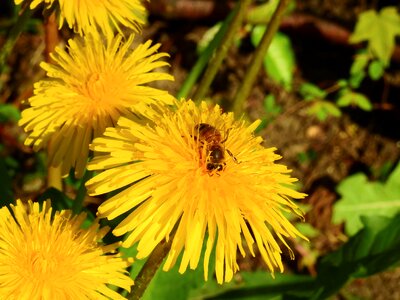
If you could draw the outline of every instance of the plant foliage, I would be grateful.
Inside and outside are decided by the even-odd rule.
[[[345,227],[347,235],[353,235],[360,230],[363,226],[361,219],[362,216],[383,216],[390,217],[400,212],[400,163],[385,183],[377,182],[368,182],[367,176],[361,173],[348,177],[340,183],[337,189],[342,198],[334,205],[333,223],[345,222]]]

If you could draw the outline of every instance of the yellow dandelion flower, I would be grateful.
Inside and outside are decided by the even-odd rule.
[[[54,64],[44,63],[40,64],[47,73],[47,77],[34,85],[34,96],[29,99],[30,107],[22,111],[22,117],[19,123],[28,134],[25,144],[33,146],[36,151],[46,146],[51,139],[51,146],[48,150],[49,154],[49,161],[52,166],[62,165],[62,174],[67,175],[70,169],[74,166],[76,176],[81,177],[85,169],[90,143],[94,137],[100,136],[108,126],[114,126],[120,116],[131,117],[136,110],[146,115],[149,105],[171,104],[174,98],[165,91],[143,85],[158,80],[174,80],[171,75],[153,70],[169,64],[158,59],[169,55],[165,53],[156,53],[160,45],[158,44],[151,46],[151,41],[138,45],[135,49],[131,49],[134,36],[130,36],[126,42],[122,42],[122,36],[107,39],[104,44],[97,35],[89,35],[84,38],[77,38],[69,41],[69,52],[58,48],[52,56]]]
[[[181,101],[174,112],[165,112],[153,126],[143,126],[124,118],[120,119],[117,127],[106,129],[104,136],[93,140],[94,151],[109,153],[94,158],[88,165],[88,169],[105,171],[92,178],[87,185],[90,194],[94,195],[109,192],[124,187],[128,187],[99,206],[99,216],[113,219],[135,208],[113,231],[116,236],[131,232],[122,245],[127,248],[138,241],[138,259],[148,256],[161,240],[167,239],[176,226],[171,248],[163,268],[166,272],[174,265],[179,255],[183,252],[179,272],[184,273],[188,266],[194,270],[200,261],[202,245],[206,246],[203,264],[207,281],[210,256],[214,246],[216,262],[215,270],[218,283],[229,282],[239,267],[237,263],[237,249],[243,257],[247,254],[241,240],[246,241],[251,254],[255,255],[253,246],[257,246],[262,257],[272,273],[276,268],[283,272],[279,240],[289,248],[284,238],[303,237],[285,217],[281,211],[291,211],[298,215],[303,215],[290,198],[302,198],[306,195],[295,191],[287,186],[297,180],[288,176],[289,169],[273,162],[281,157],[274,153],[274,149],[261,146],[262,138],[252,134],[260,122],[255,122],[248,127],[244,121],[235,121],[232,113],[222,113],[218,106],[211,110],[204,101],[199,108],[191,101]]]
[[[74,29],[75,32],[81,35],[94,31],[100,31],[107,35],[113,35],[114,28],[121,32],[121,25],[132,29],[136,32],[140,32],[141,26],[146,22],[146,10],[140,0],[104,0],[100,1],[86,0],[33,0],[30,4],[31,9],[35,8],[40,4],[44,3],[46,9],[57,7],[59,23],[59,29],[63,26],[64,22],[68,23],[69,28]],[[27,0],[15,0],[15,4],[18,5]]]
[[[107,232],[108,228],[99,229],[99,225],[96,221],[87,229],[80,228],[86,217],[84,213],[74,217],[69,210],[53,212],[50,201],[44,202],[41,211],[38,203],[33,203],[29,200],[27,207],[18,199],[17,204],[11,206],[12,213],[7,207],[0,208],[0,299],[44,299],[126,299],[109,287],[108,284],[122,288],[129,291],[133,283],[125,268],[130,264],[115,253],[116,244],[103,246],[99,242]]]

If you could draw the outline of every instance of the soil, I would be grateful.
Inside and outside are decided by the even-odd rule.
[[[265,118],[266,114],[262,104],[266,95],[273,94],[282,110],[281,114],[272,120],[259,132],[265,139],[265,146],[278,148],[277,152],[282,155],[281,163],[293,170],[292,175],[301,181],[303,191],[310,195],[303,201],[311,207],[305,219],[321,233],[311,241],[312,250],[322,254],[336,249],[343,241],[342,227],[331,223],[332,206],[339,197],[335,189],[337,184],[346,177],[357,172],[364,172],[373,180],[381,179],[384,167],[393,168],[400,157],[400,133],[398,125],[400,120],[400,107],[399,100],[400,84],[393,78],[400,78],[398,63],[394,62],[389,71],[389,80],[366,81],[360,89],[373,101],[374,112],[364,112],[356,108],[346,108],[340,118],[330,117],[323,122],[308,113],[307,105],[296,91],[302,82],[311,82],[323,88],[330,88],[338,78],[347,78],[355,51],[344,39],[299,27],[288,25],[281,28],[284,33],[288,34],[293,44],[297,65],[293,90],[288,93],[261,72],[247,102],[246,111],[251,119]],[[175,10],[170,10],[167,18],[159,16],[164,14],[157,2],[165,1],[152,1],[149,25],[143,32],[143,38],[162,43],[161,50],[170,53],[170,71],[175,77],[175,83],[163,83],[163,87],[175,95],[197,58],[196,46],[201,37],[215,22],[224,18],[228,9],[235,3],[227,0],[225,8],[216,8],[196,14],[189,7],[194,1],[180,1],[188,6],[184,13],[176,6],[172,6]],[[6,83],[0,95],[0,103],[12,103],[21,108],[21,102],[32,94],[32,85],[43,74],[39,67],[44,47],[43,33],[39,31],[21,36],[9,61],[9,70],[1,79]],[[351,32],[358,14],[363,10],[391,5],[400,6],[397,1],[357,0],[325,1],[307,0],[297,2],[295,14],[314,18],[312,22],[325,22]],[[1,152],[2,156],[11,156],[22,164],[20,172],[14,176],[15,194],[19,197],[35,197],[44,189],[44,180],[26,181],[26,175],[35,171],[37,158],[30,149],[22,145],[24,134],[15,124],[1,125],[0,132],[1,138],[6,147]],[[236,90],[241,82],[253,51],[248,37],[245,32],[241,46],[232,48],[213,84],[208,95],[228,110]],[[398,269],[360,280],[356,280],[342,290],[336,299],[348,299],[349,295],[356,296],[360,299],[399,299],[400,283]],[[246,261],[240,262],[243,268],[255,269],[261,262]],[[298,159],[305,154],[309,155],[307,160]],[[214,1],[206,1],[210,6]],[[63,36],[69,36],[67,30]],[[296,253],[300,257],[306,254]],[[308,270],[312,270],[313,266],[308,266]],[[286,19],[286,24],[292,24]]]

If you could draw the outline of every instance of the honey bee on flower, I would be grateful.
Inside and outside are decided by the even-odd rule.
[[[126,188],[101,204],[98,211],[99,217],[113,219],[129,211],[129,215],[112,231],[118,236],[128,234],[122,246],[129,247],[138,242],[138,259],[147,257],[161,241],[171,238],[172,232],[176,231],[172,239],[172,245],[163,268],[166,272],[173,267],[182,252],[179,272],[183,273],[188,268],[195,269],[203,256],[204,278],[208,279],[208,269],[211,255],[215,247],[215,272],[218,283],[229,282],[239,269],[237,254],[246,255],[243,239],[247,244],[251,255],[256,256],[253,247],[257,246],[262,258],[272,273],[276,269],[283,270],[279,240],[288,247],[286,238],[305,237],[283,216],[283,211],[289,211],[301,217],[302,213],[290,198],[300,199],[306,195],[291,189],[289,185],[297,180],[288,176],[289,171],[285,166],[274,163],[280,156],[274,153],[275,149],[262,147],[262,138],[255,136],[253,132],[259,126],[259,121],[248,124],[244,121],[236,121],[231,113],[222,113],[218,105],[211,109],[203,101],[198,107],[193,101],[176,101],[173,109],[165,109],[151,124],[143,125],[121,117],[116,127],[107,129],[102,137],[95,139],[91,147],[97,154],[87,167],[91,170],[103,171],[86,183],[90,195],[96,195]],[[206,253],[201,255],[203,247]]]
[[[233,155],[229,150],[230,149],[225,149],[225,143],[228,138],[229,129],[226,133],[226,137],[223,139],[221,134],[219,130],[211,125],[206,123],[201,123],[196,125],[194,129],[195,133],[194,138],[198,143],[201,164],[210,175],[214,173],[219,174],[220,171],[223,171],[226,165],[225,158],[225,151],[229,154],[236,163],[238,163],[237,159]]]

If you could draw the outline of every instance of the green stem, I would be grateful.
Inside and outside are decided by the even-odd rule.
[[[150,255],[139,273],[136,278],[135,283],[132,290],[127,299],[132,300],[136,300],[141,299],[146,289],[150,283],[158,269],[159,269],[164,259],[167,255],[170,250],[172,243],[174,235],[174,230],[173,233],[169,236],[169,240],[167,241],[164,240],[159,243]]]
[[[1,50],[0,51],[0,73],[1,75],[4,71],[6,65],[7,59],[9,56],[17,40],[21,33],[24,29],[32,14],[32,10],[30,9],[28,5],[26,5],[22,10],[22,14],[18,17],[17,21],[11,29],[3,46]]]
[[[74,214],[79,214],[81,211],[83,206],[83,202],[86,195],[87,189],[86,191],[85,183],[92,177],[93,171],[89,171],[87,169],[82,179],[78,190],[74,201],[72,206],[72,210]]]
[[[219,68],[229,49],[234,39],[235,35],[242,24],[243,19],[248,6],[251,2],[251,0],[242,0],[238,2],[234,11],[234,16],[230,24],[229,23],[229,28],[215,54],[211,59],[204,75],[193,97],[193,99],[198,101],[205,97],[208,90],[214,78],[217,73]]]
[[[226,33],[229,28],[229,25],[234,15],[234,11],[232,11],[225,20],[221,26],[219,30],[212,41],[208,45],[202,53],[196,63],[191,70],[189,74],[184,82],[181,87],[176,96],[177,99],[186,98],[202,73],[207,64],[210,60],[215,50],[221,42]]]
[[[265,54],[271,42],[273,37],[277,31],[282,18],[286,10],[286,8],[290,0],[281,0],[278,5],[258,46],[247,70],[241,85],[235,97],[234,102],[233,111],[237,117],[243,115],[243,107],[246,100],[255,81],[257,75],[262,65]]]

